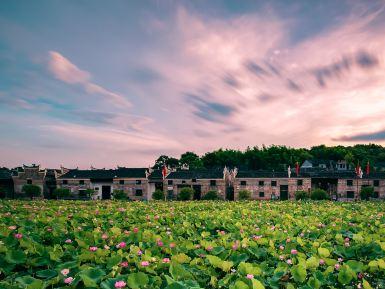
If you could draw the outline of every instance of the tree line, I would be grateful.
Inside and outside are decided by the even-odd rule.
[[[286,170],[289,165],[293,167],[297,161],[300,165],[306,160],[318,160],[335,161],[344,160],[348,163],[355,166],[359,163],[364,166],[369,162],[371,167],[375,170],[380,170],[385,167],[385,147],[375,144],[358,144],[353,146],[332,146],[320,145],[309,148],[295,148],[275,145],[258,147],[259,146],[249,147],[245,150],[223,149],[222,148],[211,152],[208,152],[201,156],[189,151],[184,153],[178,158],[165,155],[161,155],[155,162],[153,168],[160,169],[165,165],[171,168],[180,168],[187,165],[190,169],[208,169],[228,167],[236,167],[243,170],[249,169],[252,170],[269,170],[282,171]]]

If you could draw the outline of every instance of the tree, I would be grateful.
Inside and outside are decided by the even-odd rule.
[[[128,198],[127,194],[123,191],[125,190],[121,190],[117,189],[119,190],[114,190],[112,196],[113,194],[113,198],[117,200],[127,200]]]
[[[184,201],[191,200],[192,196],[194,192],[195,191],[191,188],[189,187],[185,187],[181,189],[179,194],[178,195],[178,200]]]
[[[179,164],[179,160],[175,158],[166,156],[167,155],[161,155],[155,162],[155,163],[153,167],[155,169],[160,169],[164,167],[165,165],[171,168],[177,168]]]
[[[39,186],[32,184],[27,184],[22,187],[22,191],[24,194],[32,199],[35,197],[41,196],[41,188]]]
[[[250,200],[251,196],[251,195],[250,191],[246,190],[243,190],[239,191],[238,195],[238,199],[241,200]]]
[[[219,200],[219,195],[218,197],[217,191],[211,190],[212,191],[208,191],[202,198],[202,200]]]
[[[329,199],[329,197],[326,191],[325,191],[321,189],[314,189],[311,193],[311,199],[314,200],[325,200]]]
[[[295,199],[298,200],[305,200],[310,198],[308,197],[310,197],[308,192],[304,191],[296,191],[295,194]]]
[[[70,196],[70,190],[67,188],[56,188],[53,193],[53,195],[57,198],[62,198]]]
[[[155,200],[164,200],[165,198],[165,196],[163,190],[158,189],[152,194],[152,198]]]
[[[189,169],[194,169],[201,168],[203,167],[203,163],[201,159],[200,159],[198,155],[192,152],[187,152],[183,154],[182,154],[179,160],[179,163],[182,167],[184,165],[188,165]]]
[[[374,192],[374,187],[368,186],[366,187],[362,187],[360,192],[360,196],[361,200],[369,200],[372,196],[373,198]]]

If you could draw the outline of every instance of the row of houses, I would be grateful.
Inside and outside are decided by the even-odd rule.
[[[156,189],[163,190],[167,199],[176,199],[182,188],[189,187],[194,190],[193,199],[200,200],[208,191],[215,191],[223,200],[237,200],[240,191],[245,190],[250,191],[252,199],[260,200],[277,199],[285,200],[294,199],[296,190],[309,192],[313,189],[320,188],[325,190],[334,198],[345,200],[358,199],[362,187],[370,186],[374,188],[374,198],[385,199],[385,172],[375,172],[368,175],[364,174],[360,177],[352,170],[313,170],[309,169],[289,172],[250,171],[252,170],[239,171],[235,168],[230,170],[226,168],[209,170],[204,169],[194,170],[187,169],[170,171],[163,177],[161,170],[154,170],[146,168],[129,168],[119,167],[115,169],[94,169],[86,170],[74,169],[70,170],[62,168],[57,170],[52,169],[44,170],[34,164],[33,166],[24,166],[15,171],[10,171],[8,176],[0,173],[0,187],[13,188],[13,195],[18,196],[22,194],[22,187],[27,184],[33,184],[40,187],[44,197],[52,199],[54,188],[69,188],[72,198],[80,198],[91,190],[93,199],[111,199],[114,192],[118,190],[123,191],[130,200],[151,200]]]

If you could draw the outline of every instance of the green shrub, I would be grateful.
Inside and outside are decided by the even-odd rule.
[[[247,190],[242,190],[237,194],[239,194],[238,198],[240,199],[238,200],[250,200],[251,196],[251,193]]]
[[[298,200],[304,200],[309,199],[309,193],[305,191],[299,190],[300,191],[296,191],[295,194],[295,199]]]
[[[311,199],[314,200],[325,200],[329,199],[329,197],[326,191],[321,189],[314,189],[311,193]]]
[[[178,196],[178,200],[185,201],[190,200],[194,192],[194,190],[193,189],[189,187],[186,187],[181,189],[179,194]]]
[[[7,190],[4,188],[0,187],[0,198],[5,198],[7,194]]]
[[[208,191],[202,198],[202,200],[219,200],[219,195],[218,197],[217,191],[211,190],[212,191]]]
[[[56,188],[53,193],[53,195],[57,198],[62,198],[70,196],[70,189],[66,188]]]
[[[114,190],[113,193],[113,199],[120,200],[127,200],[128,197],[127,196],[125,192],[123,191],[125,190],[121,190],[117,189],[119,190]]]
[[[367,187],[362,187],[360,192],[360,196],[361,200],[369,200],[369,198],[373,197],[374,193],[374,187],[369,186]]]
[[[152,198],[155,200],[163,200],[165,199],[165,195],[163,191],[159,189],[158,189],[152,194]]]
[[[27,184],[22,187],[22,191],[26,196],[31,198],[32,199],[33,197],[37,197],[41,196],[41,188],[39,186],[32,184]]]

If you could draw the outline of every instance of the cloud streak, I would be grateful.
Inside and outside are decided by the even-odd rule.
[[[131,107],[131,103],[123,96],[119,94],[110,91],[92,82],[90,73],[79,68],[69,60],[59,53],[55,51],[49,51],[49,58],[48,67],[51,73],[58,79],[66,83],[71,84],[77,84],[82,86],[87,93],[92,94],[97,94],[102,96],[112,103],[117,106]]]

